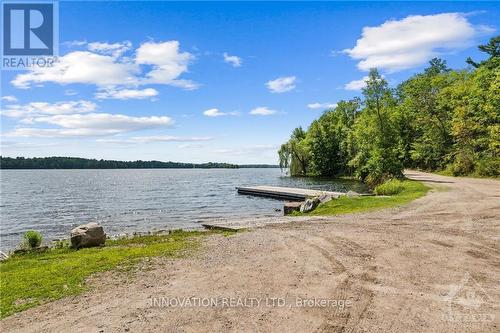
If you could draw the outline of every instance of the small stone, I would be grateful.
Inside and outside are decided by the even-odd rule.
[[[0,261],[2,261],[8,259],[9,256],[3,252],[1,250],[0,253]]]

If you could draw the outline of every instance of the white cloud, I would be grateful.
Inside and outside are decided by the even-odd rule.
[[[187,137],[171,136],[162,135],[158,136],[150,136],[132,137],[132,140],[143,143],[148,142],[193,142],[208,141],[214,139],[211,137]]]
[[[195,89],[199,86],[194,82],[179,77],[188,71],[188,66],[193,58],[189,52],[180,52],[179,41],[168,41],[166,42],[145,42],[137,48],[135,58],[122,56],[131,46],[128,42],[111,44],[97,42],[88,44],[90,49],[94,51],[74,51],[60,57],[53,67],[33,68],[27,73],[19,74],[11,82],[15,87],[27,89],[34,85],[41,85],[48,82],[64,85],[71,84],[91,84],[100,88],[127,87],[137,87],[138,85],[157,84],[171,85],[185,89]]]
[[[111,55],[114,57],[118,57],[127,51],[131,49],[132,45],[131,41],[125,41],[121,43],[94,42],[88,43],[88,49],[93,52],[109,55]]]
[[[51,129],[33,128],[17,128],[12,131],[3,134],[3,136],[8,137],[33,137],[46,138],[63,137],[78,136],[82,136],[82,134],[76,131],[72,130]]]
[[[188,89],[193,89],[197,87],[193,82],[186,80],[176,80],[180,75],[188,70],[188,65],[193,58],[191,54],[187,52],[179,52],[179,41],[168,41],[159,43],[149,42],[143,43],[136,51],[136,63],[142,65],[152,65],[153,69],[148,73],[146,75],[144,82],[148,83],[163,84],[173,84]]]
[[[360,60],[357,66],[359,69],[367,71],[371,68],[377,68],[393,72],[410,68],[421,65],[443,52],[448,52],[461,49],[470,46],[474,38],[483,33],[493,32],[491,28],[483,26],[475,26],[468,22],[465,14],[459,13],[445,13],[433,15],[419,15],[409,16],[400,20],[389,20],[379,26],[371,27],[364,27],[361,38],[357,40],[356,47],[342,51],[354,59]]]
[[[1,99],[6,101],[9,102],[16,102],[19,100],[14,96],[11,95],[7,96],[2,96]]]
[[[65,95],[68,96],[73,96],[78,94],[78,92],[74,90],[70,89],[66,89],[64,92]]]
[[[126,139],[117,139],[113,138],[107,139],[96,139],[97,142],[107,143],[128,144],[144,143],[157,142],[199,142],[208,141],[214,139],[211,137],[185,137],[162,135],[156,136],[141,136],[133,137]]]
[[[203,112],[204,115],[209,117],[213,117],[226,116],[230,115],[231,116],[235,116],[239,115],[239,112],[236,111],[232,112],[223,112],[216,108],[211,108],[213,109],[209,109]]]
[[[53,67],[33,67],[30,72],[17,75],[11,83],[16,87],[26,89],[33,85],[42,84],[48,82],[64,85],[77,83],[82,84],[91,84],[100,87],[126,85],[133,85],[139,83],[136,76],[139,72],[139,66],[130,62],[119,62],[114,57],[106,55],[101,55],[86,51],[75,51],[59,57],[59,61],[55,63]]]
[[[178,146],[178,148],[183,149],[200,149],[205,147],[207,146],[203,144],[187,143],[186,144],[182,144]]]
[[[267,107],[257,107],[250,111],[250,114],[253,115],[266,116],[275,114],[278,111],[270,109]]]
[[[335,103],[321,103],[315,102],[317,103],[311,103],[307,105],[308,108],[313,109],[331,109],[336,107],[338,105]]]
[[[213,150],[212,152],[216,154],[237,155],[255,154],[258,153],[269,152],[276,153],[276,150],[280,147],[276,145],[253,145],[251,146],[247,146],[231,148],[222,148]]]
[[[187,90],[193,90],[198,89],[200,85],[197,83],[190,80],[181,79],[177,79],[164,84],[168,84],[168,85],[180,88]]]
[[[223,54],[224,60],[225,62],[230,64],[234,67],[240,67],[242,64],[242,60],[240,57],[232,55],[230,55],[226,53]]]
[[[226,114],[220,111],[220,110],[216,108],[211,108],[213,109],[209,109],[203,112],[204,115],[210,117],[214,117],[223,116]]]
[[[157,96],[160,93],[155,89],[151,88],[141,89],[121,89],[123,90],[110,89],[98,92],[94,95],[98,99],[118,99],[122,100],[133,99],[143,99]]]
[[[34,149],[38,149],[40,148],[53,146],[57,145],[56,143],[40,142],[25,142],[7,141],[3,140],[0,142],[0,146],[5,149],[6,148],[17,149],[15,150],[21,149],[25,150]]]
[[[350,81],[350,82],[344,85],[344,88],[347,90],[360,90],[365,87],[366,87],[367,83],[366,82],[369,78],[368,76],[364,76],[362,79]]]
[[[40,123],[59,126],[59,128],[17,128],[13,131],[5,134],[5,136],[44,137],[92,136],[98,136],[111,135],[136,131],[141,130],[169,127],[173,125],[173,120],[166,116],[136,117],[118,114],[96,113],[88,114],[59,115],[44,117],[36,117],[31,120],[32,124]]]
[[[360,90],[366,87],[367,86],[367,82],[369,79],[369,77],[368,76],[364,76],[364,77],[358,80],[354,80],[344,85],[344,89],[347,90]],[[385,79],[385,76],[383,75],[380,76],[384,79]]]
[[[274,93],[281,93],[293,90],[296,86],[295,85],[296,77],[294,76],[290,76],[286,77],[281,77],[267,82],[266,85],[271,92]]]
[[[61,43],[64,45],[69,47],[82,46],[87,45],[87,41],[85,40],[80,40],[82,41],[76,40],[72,40],[74,41],[68,41]]]
[[[33,102],[23,105],[8,105],[0,111],[2,116],[16,118],[23,118],[34,117],[42,115],[53,115],[72,114],[93,112],[97,109],[97,105],[93,102],[82,100],[77,101],[68,101],[52,103],[42,102]]]

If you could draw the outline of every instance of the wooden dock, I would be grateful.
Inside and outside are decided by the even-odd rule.
[[[269,197],[279,199],[293,201],[303,201],[309,198],[318,196],[326,194],[336,198],[346,193],[307,189],[297,188],[282,187],[266,186],[255,186],[251,187],[236,187],[238,193],[241,194]]]

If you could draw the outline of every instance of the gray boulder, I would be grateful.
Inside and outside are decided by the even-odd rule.
[[[96,223],[92,222],[87,224],[81,225],[75,228],[71,232],[71,246],[78,249],[79,248],[99,246],[104,245],[106,239],[106,235],[102,227]]]
[[[360,194],[354,191],[349,191],[345,194],[349,197],[356,197],[360,196]]]
[[[329,201],[333,199],[335,197],[330,194],[323,194],[318,197],[318,198],[320,202],[320,203],[324,203]]]
[[[314,197],[314,198],[307,199],[300,207],[300,212],[305,213],[309,212],[313,210],[320,204],[320,200],[318,197]]]

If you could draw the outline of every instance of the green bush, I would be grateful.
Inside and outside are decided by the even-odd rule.
[[[500,175],[500,158],[498,157],[491,157],[487,158],[483,158],[478,161],[476,165],[476,173],[478,176],[497,177]]]
[[[24,235],[24,243],[25,247],[29,249],[33,249],[37,248],[41,245],[43,237],[42,237],[41,233],[31,230],[27,231]]]
[[[395,195],[401,192],[405,189],[404,183],[400,180],[396,179],[392,179],[390,180],[385,182],[375,187],[374,192],[377,195]]]
[[[53,241],[52,246],[56,249],[60,249],[69,248],[70,246],[71,245],[69,240],[55,240],[57,241]]]

